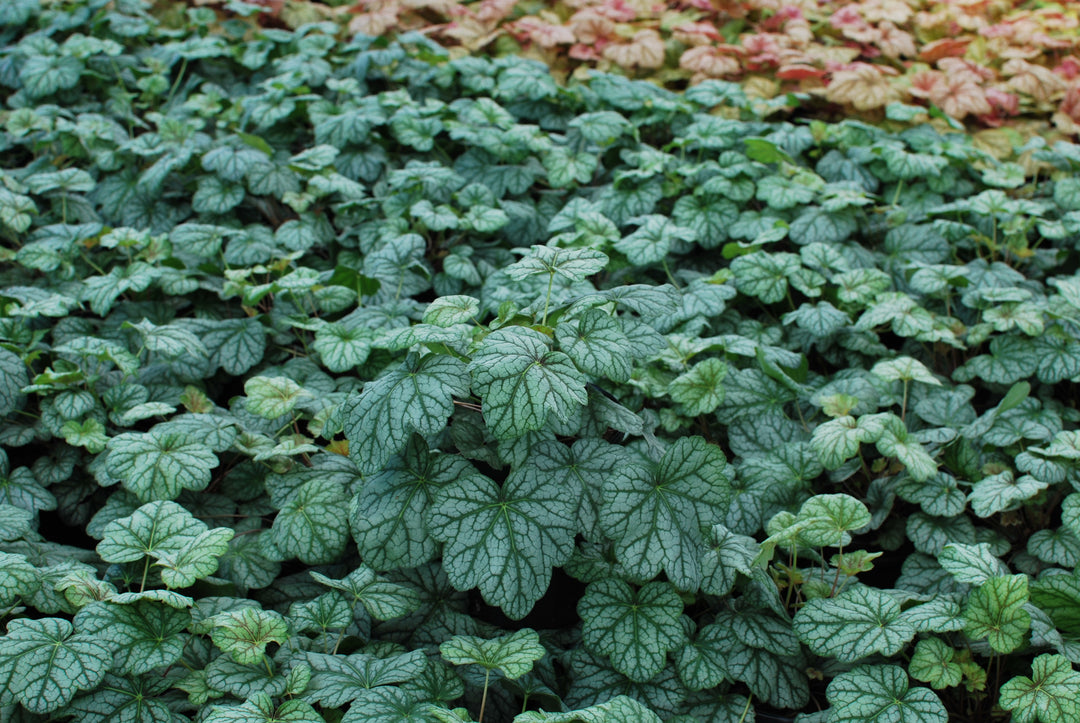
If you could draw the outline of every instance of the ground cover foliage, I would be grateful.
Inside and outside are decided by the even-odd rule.
[[[1077,721],[1080,678],[1080,432],[1078,428],[1080,147],[1030,145],[1036,174],[993,159],[964,136],[922,127],[894,135],[856,121],[796,124],[759,121],[737,85],[708,81],[680,95],[611,75],[560,88],[542,65],[520,58],[450,60],[422,37],[337,43],[334,24],[254,31],[249,23],[193,9],[182,26],[163,26],[134,1],[19,2],[0,5],[0,82],[8,94],[2,122],[0,322],[0,610],[0,715],[7,721],[676,721]]]
[[[802,93],[803,111],[815,116],[829,111],[881,120],[890,104],[907,104],[938,116],[943,113],[976,127],[1008,127],[1027,134],[1047,134],[1053,128],[1075,136],[1080,122],[1080,20],[1072,4],[1018,0],[680,0],[665,2],[610,0],[479,0],[329,0],[266,0],[264,22],[295,24],[331,17],[347,23],[353,31],[372,35],[419,30],[458,52],[526,55],[542,60],[561,75],[587,69],[611,70],[678,88],[709,78],[739,81],[758,96],[769,98],[788,93]],[[191,0],[213,5],[219,0]]]

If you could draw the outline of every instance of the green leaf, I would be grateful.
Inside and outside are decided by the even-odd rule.
[[[853,416],[844,415],[818,425],[814,430],[810,443],[825,468],[831,470],[839,468],[845,462],[858,454],[861,442],[872,442],[875,438],[871,431],[859,425]]]
[[[991,578],[1008,575],[1008,567],[992,554],[990,545],[986,543],[972,545],[957,543],[946,544],[937,559],[944,570],[948,571],[959,583],[981,585]]]
[[[516,280],[521,280],[533,275],[561,276],[572,281],[582,281],[604,269],[608,261],[608,257],[599,251],[583,248],[555,248],[547,246],[533,245],[527,256],[503,270],[509,277]]]
[[[324,718],[308,704],[299,700],[287,700],[276,706],[266,693],[257,693],[241,706],[213,706],[210,713],[205,719],[206,723],[324,723]]]
[[[202,490],[209,484],[212,470],[220,464],[217,455],[206,445],[191,439],[187,434],[153,430],[145,433],[134,432],[117,435],[109,440],[105,465],[110,475],[121,480],[124,487],[135,494],[141,501],[168,500],[174,499],[184,490]]]
[[[0,681],[19,681],[10,690],[9,694],[31,712],[42,714],[54,711],[69,703],[79,690],[92,690],[98,685],[111,665],[113,659],[112,650],[94,635],[75,632],[71,623],[60,618],[20,619],[8,621],[6,636],[0,637]]]
[[[561,348],[581,371],[597,377],[606,377],[618,382],[626,381],[630,376],[633,359],[644,355],[654,350],[644,348],[628,338],[617,318],[598,310],[591,309],[585,311],[574,319],[562,320],[555,330],[555,337]]]
[[[598,159],[593,153],[581,152],[574,153],[560,147],[556,147],[542,157],[542,162],[548,173],[548,182],[554,188],[566,188],[576,184],[587,184],[592,178],[598,166]]]
[[[602,580],[590,584],[578,604],[578,613],[583,621],[583,638],[585,645],[598,654],[610,656],[614,668],[632,680],[642,682],[650,680],[665,666],[668,652],[675,650],[686,642],[686,633],[680,621],[683,605],[675,587],[669,583],[651,581],[636,591],[622,580]]]
[[[800,268],[800,260],[797,255],[789,253],[771,253],[759,252],[735,258],[731,263],[731,269],[734,274],[736,286],[741,293],[756,297],[765,303],[774,303],[784,299],[788,292],[788,277]]]
[[[563,565],[572,553],[576,522],[577,503],[542,477],[515,472],[500,486],[479,473],[471,474],[437,490],[426,519],[431,536],[445,543],[443,562],[449,580],[459,591],[478,586],[488,604],[497,605],[512,619],[523,618],[548,588],[552,567]]]
[[[343,552],[348,536],[349,527],[347,515],[343,513],[346,508],[348,498],[338,483],[331,479],[316,478],[305,483],[297,489],[281,507],[271,529],[270,538],[283,560],[295,557],[308,564],[325,564],[335,561]]]
[[[914,679],[930,683],[933,689],[938,690],[959,685],[963,676],[963,669],[960,664],[954,661],[956,651],[938,638],[928,638],[919,641],[916,646],[909,665],[909,673]]]
[[[305,601],[292,603],[289,608],[288,617],[294,632],[308,632],[323,633],[329,630],[338,630],[348,627],[354,620],[354,606],[342,595],[335,590]]]
[[[834,657],[843,662],[853,662],[875,653],[891,656],[899,652],[915,635],[915,628],[903,618],[899,605],[893,598],[877,589],[856,584],[833,598],[815,599],[808,601],[795,615],[793,626],[796,634],[815,654]]]
[[[116,604],[112,602],[94,602],[81,609],[74,620],[82,633],[97,635],[100,640],[107,640],[116,647],[115,661],[112,670],[117,673],[139,675],[160,667],[173,665],[179,660],[189,639],[184,631],[191,622],[189,610],[174,608],[162,603],[149,600],[140,600],[129,604]]]
[[[474,636],[457,635],[442,643],[439,647],[442,658],[455,665],[475,664],[487,670],[497,670],[510,679],[517,679],[529,672],[533,668],[535,661],[546,655],[546,650],[540,643],[536,631],[526,628],[507,635],[490,639],[485,639]]]
[[[874,666],[865,665],[839,675],[828,685],[826,696],[831,707],[828,720],[832,723],[883,723],[887,721],[898,723],[947,723],[948,717],[945,707],[934,693],[928,689],[920,687],[910,688],[906,672],[900,667],[888,665]]]
[[[1031,602],[1049,615],[1058,629],[1072,636],[1080,635],[1080,576],[1075,571],[1071,574],[1064,574],[1047,575],[1030,583]]]
[[[1010,575],[990,578],[969,596],[964,612],[966,622],[964,633],[974,640],[987,638],[990,645],[997,652],[1008,653],[1020,647],[1031,624],[1031,618],[1024,608],[1029,598],[1027,575]]]
[[[0,606],[9,607],[21,598],[27,598],[39,588],[41,584],[37,568],[30,564],[25,556],[21,555],[0,552]]]
[[[896,358],[877,362],[871,369],[871,373],[886,381],[900,381],[904,382],[915,381],[933,385],[941,386],[941,382],[920,362],[910,357],[903,356]]]
[[[588,539],[600,539],[602,534],[597,528],[597,516],[601,502],[603,483],[612,470],[630,461],[631,455],[626,448],[591,438],[578,439],[571,448],[551,440],[532,445],[525,463],[518,469],[518,474],[535,479],[534,484],[560,490],[560,494],[576,501],[578,526],[578,531]]]
[[[83,65],[77,58],[57,55],[33,55],[25,60],[19,71],[19,77],[27,94],[33,99],[54,94],[61,90],[67,90],[76,86],[83,71]]]
[[[229,550],[229,541],[235,536],[235,531],[228,528],[215,528],[201,533],[180,550],[160,550],[157,555],[158,560],[156,564],[161,567],[160,573],[163,583],[170,588],[185,588],[194,584],[196,580],[207,578],[217,571],[219,563],[218,559]]]
[[[22,388],[27,386],[28,378],[26,366],[20,358],[9,350],[0,348],[0,416],[4,416],[16,409],[22,396]]]
[[[1004,511],[1019,508],[1022,502],[1033,497],[1046,488],[1048,484],[1025,474],[1016,479],[1011,469],[995,474],[986,476],[974,485],[968,497],[973,511],[980,517],[988,517]]]
[[[1080,701],[1075,693],[1080,686],[1080,673],[1075,672],[1070,661],[1062,655],[1043,654],[1036,657],[1032,664],[1032,677],[1016,676],[1002,685],[998,704],[1005,710],[1012,711],[1013,720],[1019,723],[1069,723],[1080,718]]]
[[[676,225],[668,217],[656,214],[638,218],[631,219],[631,223],[640,223],[639,229],[615,243],[615,248],[626,256],[630,263],[636,266],[650,266],[661,262],[669,255],[673,243],[692,241],[699,236],[695,230]]]
[[[143,505],[130,515],[110,522],[103,530],[102,540],[97,547],[98,554],[107,562],[120,563],[137,561],[146,556],[157,556],[163,553],[179,554],[184,552],[195,538],[207,531],[207,526],[192,516],[185,508],[172,501],[155,501]]]
[[[360,602],[372,616],[379,620],[388,620],[407,615],[413,612],[421,605],[416,590],[412,587],[388,581],[380,577],[368,566],[362,565],[340,580],[331,579],[315,571],[308,571],[315,580],[322,584],[345,593],[353,605]]]
[[[763,177],[757,184],[756,198],[764,202],[771,208],[779,210],[793,208],[800,205],[806,205],[813,201],[816,194],[814,189],[800,183],[804,179],[784,177],[776,175]]]
[[[723,520],[731,497],[731,475],[722,450],[699,437],[681,438],[666,451],[662,459],[654,465],[629,464],[613,471],[604,484],[599,524],[615,542],[616,557],[635,578],[651,580],[663,570],[674,584],[684,590],[697,590],[702,580],[701,558],[703,551],[702,531]]]
[[[706,550],[702,558],[702,592],[713,595],[727,595],[734,587],[737,573],[750,576],[753,562],[759,551],[757,542],[751,537],[735,534],[722,525],[718,524],[712,526],[705,538]]]
[[[389,686],[383,686],[367,691],[363,698],[362,705],[351,706],[340,723],[413,723],[417,721],[440,720],[437,716],[440,712],[448,715],[443,720],[453,721],[453,713],[435,704],[421,700],[397,687]],[[464,717],[457,720],[467,721],[469,716]]]
[[[668,389],[673,400],[683,406],[686,415],[694,416],[712,413],[724,401],[724,389],[722,382],[727,373],[727,365],[722,359],[711,357],[696,364],[689,370],[672,381]]]
[[[1062,178],[1054,183],[1054,202],[1064,210],[1069,211],[1080,211],[1080,179],[1074,178]]]
[[[274,377],[254,376],[245,381],[244,388],[247,409],[256,415],[269,419],[275,419],[293,411],[298,404],[312,398],[312,394],[291,379],[284,377]]]
[[[84,723],[171,723],[176,719],[168,707],[162,694],[170,687],[170,681],[156,676],[135,677],[122,677],[109,673],[104,678],[100,686],[85,694],[79,695],[64,709],[65,713],[73,714]]]
[[[381,686],[405,683],[419,676],[427,664],[427,656],[420,650],[414,650],[407,653],[384,657],[358,653],[347,655],[332,655],[308,652],[305,658],[311,667],[313,675],[302,696],[306,701],[330,707],[338,707],[358,700],[363,701],[368,690]]]
[[[565,421],[576,408],[588,404],[584,378],[565,353],[551,350],[551,340],[539,332],[523,327],[512,326],[490,332],[473,356],[469,369],[482,400],[484,418],[492,434],[498,439],[512,439],[543,427],[550,412]]]
[[[480,309],[480,301],[470,296],[457,295],[440,297],[431,302],[425,311],[422,322],[443,327],[449,327],[459,324],[468,323],[478,316]]]
[[[0,541],[6,541],[15,540],[31,533],[34,527],[34,513],[29,510],[7,504],[0,503]]]
[[[553,713],[538,711],[530,711],[519,714],[514,718],[513,723],[661,723],[660,717],[640,702],[624,695],[619,695],[606,702],[569,712]]]
[[[384,470],[370,479],[352,500],[349,519],[353,535],[362,558],[376,570],[417,567],[433,559],[439,550],[438,542],[428,534],[424,519],[435,492],[438,488],[456,480],[479,474],[465,459],[453,455],[429,453],[426,443],[418,436],[414,436],[400,457],[392,459]]]
[[[288,626],[284,617],[278,613],[251,607],[246,607],[217,614],[212,620],[211,638],[214,644],[225,653],[229,654],[234,661],[241,664],[261,663],[267,645],[272,643],[284,644],[288,639]]]
[[[345,433],[350,443],[350,455],[362,474],[372,474],[381,470],[389,459],[403,449],[412,433],[428,435],[441,431],[453,410],[453,397],[466,397],[470,390],[465,365],[455,358],[433,355],[422,357],[411,353],[401,366],[366,384],[361,395],[350,397],[343,405],[342,415],[345,422]]]
[[[843,547],[851,542],[850,532],[867,526],[871,521],[871,516],[864,503],[846,494],[827,494],[813,496],[802,505],[797,516],[797,521],[805,523],[798,532],[799,540],[809,547]]]
[[[316,333],[312,348],[318,352],[326,368],[333,372],[346,372],[366,362],[371,350],[374,334],[371,330],[361,326],[343,323],[331,323],[320,327]]]

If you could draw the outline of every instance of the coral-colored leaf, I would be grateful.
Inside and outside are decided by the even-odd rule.
[[[832,102],[851,105],[860,110],[869,110],[885,106],[900,99],[900,91],[892,85],[877,66],[858,62],[848,69],[839,71],[834,73],[826,91],[826,98]]]
[[[651,29],[637,31],[629,43],[612,44],[604,48],[603,56],[620,66],[626,68],[658,68],[663,65],[664,57],[664,44],[658,32]]]

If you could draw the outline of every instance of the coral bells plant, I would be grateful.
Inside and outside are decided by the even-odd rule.
[[[811,2],[761,0],[664,3],[599,0],[547,3],[426,1],[372,0],[352,6],[351,30],[374,35],[418,29],[446,45],[471,51],[514,52],[542,60],[563,75],[582,68],[619,71],[674,87],[715,79],[739,81],[760,98],[804,92],[841,108],[877,118],[891,103],[914,104],[978,126],[999,127],[1022,117],[1049,120],[1063,133],[1076,134],[1080,128],[1076,97],[1080,92],[1080,17],[1068,4],[1032,8],[1021,2],[949,0],[882,0]]]
[[[333,21],[267,28],[242,20],[262,6],[174,8],[158,18],[139,0],[9,0],[0,4],[0,571],[0,719],[6,723],[911,723],[1077,723],[1080,704],[1080,145],[1035,139],[1018,149],[1024,164],[1001,161],[970,136],[926,123],[895,132],[852,118],[833,123],[765,117],[740,85],[708,78],[681,93],[602,71],[561,84],[535,59],[452,55],[424,34],[344,39]],[[611,42],[650,63],[648,26]]]

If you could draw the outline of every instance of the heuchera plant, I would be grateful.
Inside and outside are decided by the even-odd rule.
[[[233,2],[228,22],[204,8],[163,24],[135,0],[12,1],[0,5],[0,128],[0,445],[0,717],[12,723],[542,721],[894,721],[1005,720],[1071,723],[1080,717],[1080,430],[1076,380],[1080,379],[1080,146],[1031,142],[1027,168],[997,161],[966,137],[923,126],[893,135],[860,122],[765,123],[737,85],[708,80],[680,95],[610,74],[562,87],[534,60],[450,58],[423,36],[339,43],[333,23],[260,30],[240,17],[258,8]]]
[[[675,87],[708,79],[741,81],[754,96],[770,98],[796,92],[878,121],[889,104],[904,103],[925,122],[927,111],[989,128],[1010,124],[1023,129],[1032,117],[1044,121],[1026,133],[1047,133],[1046,120],[1068,135],[1076,135],[1080,121],[1080,21],[1067,4],[938,0],[845,0],[781,2],[774,0],[638,2],[619,0],[568,0],[564,2],[531,2],[435,0],[364,0],[351,6],[335,8],[332,15],[348,21],[351,31],[374,35],[420,29],[448,46],[464,50],[522,54],[542,60],[560,74],[588,68],[615,70]],[[309,18],[320,3],[294,3],[283,7],[284,19]],[[893,112],[889,117],[906,121],[905,113]]]

